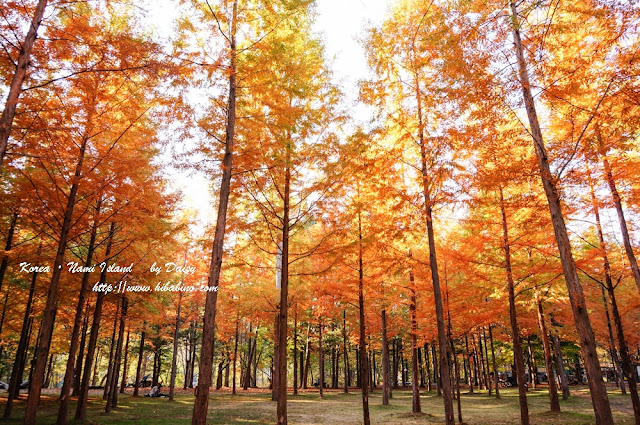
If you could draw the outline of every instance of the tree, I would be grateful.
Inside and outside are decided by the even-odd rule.
[[[598,424],[612,424],[613,421],[605,386],[600,371],[594,336],[585,302],[584,296],[571,250],[569,238],[561,208],[558,188],[551,172],[534,101],[531,91],[526,62],[523,51],[515,2],[510,3],[513,20],[513,30],[522,94],[526,108],[532,136],[539,165],[539,171],[548,202],[559,252],[576,325],[580,340],[580,345],[587,372],[592,401]]]
[[[39,0],[36,6],[28,31],[20,45],[17,61],[15,61],[15,70],[11,79],[10,87],[0,120],[0,169],[1,171],[3,162],[7,149],[9,137],[10,137],[17,106],[22,89],[23,83],[30,60],[31,54],[37,35],[38,30],[43,19],[48,0]]]
[[[439,364],[442,381],[444,407],[447,424],[454,424],[454,419],[447,334],[446,332],[436,248],[433,212],[445,180],[449,175],[444,163],[448,147],[444,138],[429,135],[429,131],[436,135],[440,130],[439,113],[435,112],[429,115],[425,112],[427,100],[425,90],[437,90],[435,83],[431,88],[433,74],[426,70],[430,55],[429,49],[418,36],[427,17],[435,22],[439,17],[431,11],[431,4],[427,5],[408,2],[399,4],[394,13],[380,28],[371,30],[367,43],[369,66],[377,72],[378,80],[362,86],[363,97],[367,102],[379,105],[391,125],[398,126],[400,137],[417,151],[419,160],[415,168],[421,174],[419,179],[423,201],[423,213],[426,220],[429,255],[429,265],[433,288],[438,336]],[[432,120],[427,122],[429,116]]]
[[[236,38],[238,1],[234,0],[229,24],[230,28],[229,34],[224,36],[228,42],[228,94],[227,115],[222,166],[222,174],[220,186],[218,212],[207,285],[210,289],[207,293],[205,306],[202,341],[200,356],[198,383],[192,421],[193,425],[205,425],[209,398],[209,388],[211,384],[217,293],[221,269],[226,221],[227,208],[229,200],[234,147],[236,108],[236,54]],[[212,9],[216,21],[218,19]]]

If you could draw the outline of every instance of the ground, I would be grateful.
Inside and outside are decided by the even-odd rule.
[[[86,424],[190,424],[194,397],[191,391],[180,391],[173,403],[164,398],[133,397],[129,389],[127,394],[120,394],[118,408],[106,415],[100,392],[92,390]],[[296,396],[288,395],[288,416],[290,424],[328,424],[337,425],[362,423],[361,395],[355,387],[348,395],[336,390],[326,390],[324,399],[319,398],[318,390],[309,390]],[[208,424],[274,424],[276,405],[271,401],[269,392],[265,390],[254,390],[244,391],[240,389],[235,397],[228,391],[212,391],[209,405]],[[381,393],[378,389],[369,398],[372,424],[396,425],[415,424],[438,424],[444,422],[442,398],[437,396],[435,392],[423,393],[421,399],[423,414],[411,414],[411,393],[408,389],[395,391],[389,406],[381,406]],[[464,424],[511,425],[519,423],[519,411],[517,389],[503,389],[499,400],[483,391],[472,394],[463,393],[461,399]],[[530,391],[528,396],[531,424],[555,425],[595,424],[587,388],[572,388],[572,397],[567,401],[561,401],[561,414],[550,413],[547,390]],[[609,393],[615,424],[634,424],[630,397],[614,390]],[[57,411],[56,392],[45,390],[38,418],[38,424],[54,424]],[[13,419],[8,421],[0,419],[0,423],[22,424],[26,394],[22,394],[14,412]],[[0,409],[4,410],[6,402],[6,391],[0,393]],[[75,412],[75,400],[72,400],[69,412]]]

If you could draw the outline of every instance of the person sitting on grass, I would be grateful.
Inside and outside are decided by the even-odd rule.
[[[153,397],[151,398],[160,397],[168,397],[168,395],[164,394],[163,395],[160,391],[162,386],[159,384],[157,385],[152,387],[149,393],[150,394],[145,395],[145,397]]]

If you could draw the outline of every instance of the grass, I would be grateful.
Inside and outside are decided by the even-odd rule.
[[[104,404],[98,392],[92,392],[85,424],[190,424],[193,402],[192,392],[177,394],[174,403],[165,398],[153,399],[142,397],[134,397],[129,394],[120,395],[118,407],[109,414],[104,414]],[[362,398],[358,390],[352,389],[350,394],[327,390],[324,399],[320,399],[317,391],[310,390],[295,396],[288,395],[288,416],[290,424],[362,424]],[[208,424],[272,424],[275,420],[275,403],[270,400],[270,392],[263,390],[238,391],[236,396],[227,391],[212,391],[209,405]],[[411,414],[411,392],[407,390],[395,390],[389,406],[381,406],[381,393],[378,389],[369,398],[371,423],[388,425],[403,424],[436,424],[444,422],[442,398],[432,393],[421,392],[422,414]],[[474,394],[463,394],[461,398],[464,424],[510,425],[519,423],[519,409],[517,389],[501,389],[501,399],[489,396],[485,390]],[[530,391],[528,395],[529,410],[532,424],[564,425],[595,424],[587,388],[572,388],[572,395],[568,401],[561,401],[562,412],[558,414],[549,412],[548,394],[546,390]],[[633,424],[634,420],[629,395],[623,396],[618,390],[609,393],[615,424]],[[38,413],[38,424],[55,424],[58,405],[55,392],[45,392]],[[15,405],[13,418],[0,423],[21,424],[24,415],[25,395]],[[0,407],[3,411],[6,403],[6,393],[0,395]],[[75,400],[71,401],[69,412],[75,412]],[[75,424],[82,422],[69,422]]]

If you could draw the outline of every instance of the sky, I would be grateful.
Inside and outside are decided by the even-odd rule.
[[[333,59],[334,71],[339,78],[344,79],[344,83],[350,85],[354,93],[357,80],[367,76],[367,66],[363,50],[356,38],[363,35],[364,28],[373,25],[379,25],[383,20],[389,1],[385,0],[317,0],[317,7],[318,17],[316,21],[316,29],[324,34],[326,43],[327,56]]]
[[[317,19],[315,25],[315,30],[322,35],[325,41],[326,55],[332,66],[336,80],[341,86],[346,96],[347,105],[352,105],[357,95],[357,82],[367,76],[368,71],[364,52],[356,38],[363,35],[363,28],[381,23],[387,10],[389,0],[317,0]],[[198,218],[202,225],[214,222],[215,218],[214,201],[217,194],[210,191],[211,185],[207,177],[201,174],[171,171],[171,178],[172,189],[181,192],[183,196],[183,207],[198,211]],[[166,22],[168,26],[171,19],[171,8],[154,8],[161,11],[156,22]],[[362,117],[362,108],[352,106],[355,117]]]

